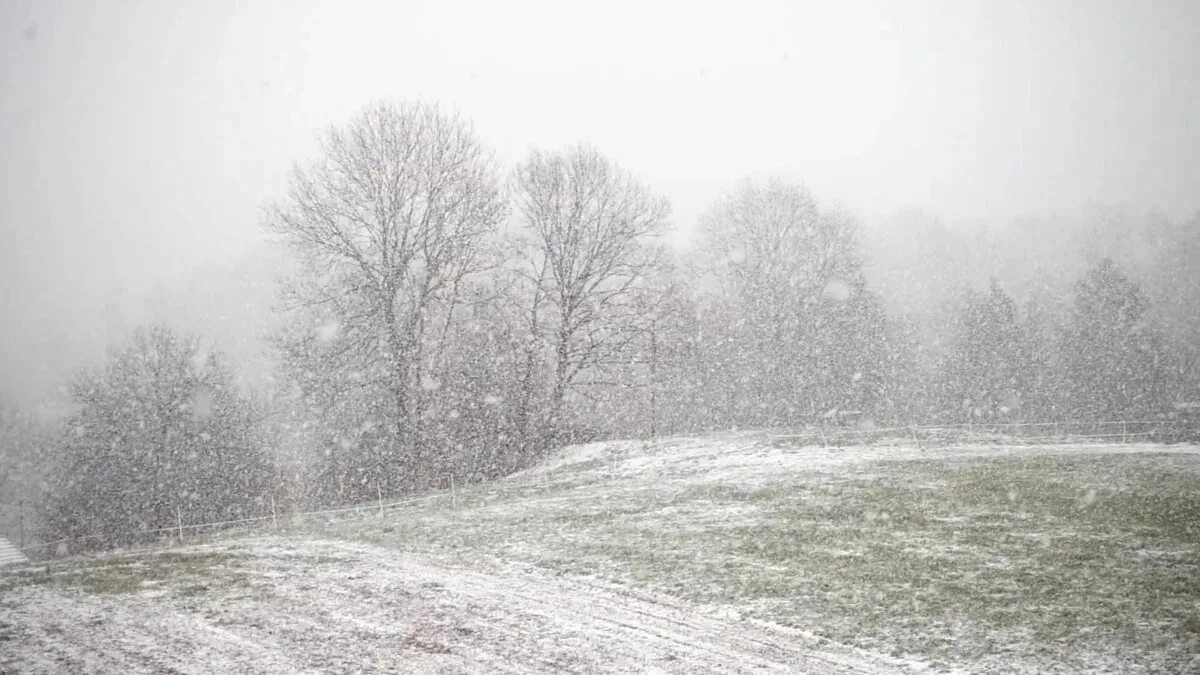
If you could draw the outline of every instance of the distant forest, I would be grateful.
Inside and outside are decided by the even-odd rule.
[[[322,135],[319,154],[296,166],[288,189],[267,207],[262,225],[291,252],[295,273],[279,281],[270,387],[245,392],[225,355],[174,326],[152,325],[113,348],[105,365],[79,373],[69,384],[75,407],[62,421],[37,420],[9,405],[0,408],[0,500],[5,506],[4,532],[15,537],[18,517],[29,539],[93,536],[104,546],[128,533],[172,526],[184,516],[196,523],[264,514],[271,499],[290,506],[346,504],[498,476],[529,466],[562,444],[614,437],[650,437],[731,429],[850,424],[862,427],[938,423],[1169,419],[1200,393],[1200,214],[1183,223],[1161,218],[1097,217],[1067,228],[1033,220],[993,234],[957,230],[917,212],[868,228],[849,212],[823,204],[803,186],[780,180],[743,183],[714,198],[685,253],[666,245],[671,204],[601,151],[584,145],[530,155],[516,167],[499,166],[468,120],[434,106],[377,104]]]

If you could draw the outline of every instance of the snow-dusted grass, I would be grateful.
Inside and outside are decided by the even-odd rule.
[[[1125,664],[1179,670],[1200,647],[1198,632],[1200,499],[1195,483],[1158,464],[1163,458],[1090,458],[911,463],[834,480],[788,481],[778,485],[685,493],[679,498],[726,504],[725,512],[745,513],[756,508],[754,519],[715,523],[706,531],[662,529],[653,510],[614,526],[592,528],[594,535],[569,566],[578,569],[590,558],[621,560],[620,573],[697,601],[749,607],[769,619],[811,628],[833,640],[951,663],[973,664],[988,671],[1016,659],[1090,669],[1120,656]]]
[[[182,593],[203,592],[209,583],[228,585],[241,582],[245,577],[236,567],[237,559],[230,554],[212,551],[165,551],[136,556],[115,556],[100,558],[85,564],[74,562],[19,568],[0,578],[0,593],[31,586],[43,586],[59,589],[75,589],[93,594],[113,594],[137,592],[169,581],[174,589]]]
[[[178,549],[168,554],[139,554],[23,572],[0,592],[0,672],[224,673],[367,672],[796,672],[828,673],[896,672],[899,664],[851,649],[820,644],[813,637],[786,627],[738,621],[700,610],[679,599],[588,579],[567,578],[544,570],[486,560],[442,561],[367,544],[336,540],[262,537]],[[178,575],[134,574],[136,567],[154,571],[163,563],[180,565]]]
[[[599,444],[567,450],[502,491],[490,488],[458,496],[459,510],[415,512],[383,532],[369,520],[330,528],[393,545],[462,556],[483,552],[575,575],[593,575],[687,599],[698,605],[802,628],[829,640],[932,663],[976,671],[1031,670],[1181,672],[1200,668],[1200,454],[1194,446],[1125,445],[983,446],[930,449],[885,446],[833,449],[792,447],[778,438],[742,434],[716,438]]]
[[[76,670],[94,660],[100,670],[244,670],[256,672],[385,670],[514,671],[596,670],[877,672],[927,668],[985,672],[1200,672],[1200,449],[1194,446],[1106,445],[815,448],[798,446],[787,437],[745,433],[701,438],[595,444],[566,449],[533,471],[385,514],[365,511],[298,523],[271,537],[225,539],[211,545],[53,565],[0,574],[0,654],[0,670]]]

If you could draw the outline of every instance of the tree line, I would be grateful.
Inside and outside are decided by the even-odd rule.
[[[980,421],[1111,420],[1169,415],[1175,402],[1198,398],[1198,364],[1156,322],[1146,295],[1112,260],[1102,260],[1076,282],[1068,311],[1054,315],[1017,303],[996,279],[985,289],[962,288],[951,322],[931,328],[890,313],[866,279],[861,224],[852,214],[820,204],[803,186],[782,181],[746,182],[715,202],[699,224],[697,242],[685,255],[667,247],[669,202],[616,162],[587,145],[532,154],[510,171],[501,170],[468,121],[434,106],[377,104],[323,135],[317,158],[295,168],[285,194],[267,208],[263,225],[290,249],[298,266],[280,286],[277,327],[271,342],[278,373],[268,391],[240,392],[220,352],[164,326],[147,327],[113,351],[103,369],[80,373],[71,385],[75,411],[52,432],[12,432],[4,456],[16,474],[32,476],[46,538],[148,531],[194,522],[261,515],[269,497],[305,506],[353,503],[503,475],[533,464],[556,446],[598,438],[837,423],[869,425]]]

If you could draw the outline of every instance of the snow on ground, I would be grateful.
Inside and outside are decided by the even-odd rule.
[[[727,604],[747,615],[814,629],[823,637],[966,672],[1179,672],[1200,665],[1200,605],[1186,588],[1200,578],[1200,543],[1185,514],[1194,512],[1200,476],[1200,447],[1192,445],[1089,443],[1017,444],[805,446],[788,436],[745,432],[708,437],[600,443],[562,450],[543,465],[460,502],[461,512],[416,514],[407,540],[451,527],[459,531],[450,547],[487,548],[516,559],[658,589],[702,603]],[[1146,551],[1172,550],[1171,556],[1147,555]]]
[[[4,592],[1,672],[239,673],[354,672],[752,672],[879,673],[897,672],[901,663],[847,648],[823,647],[812,637],[773,624],[708,613],[673,598],[531,568],[489,563],[450,567],[395,550],[345,541],[263,538],[176,549],[171,554],[221,562],[203,574],[116,592],[86,592],[70,584],[26,583]]]
[[[976,672],[1172,672],[1200,661],[1187,655],[1200,641],[1179,631],[1200,629],[1200,607],[1183,587],[1198,573],[1200,544],[1170,509],[1189,506],[1191,477],[1200,477],[1200,447],[1192,445],[1106,444],[812,447],[784,435],[737,433],[709,437],[599,443],[564,449],[535,470],[380,514],[375,510],[289,523],[286,536],[220,540],[210,545],[52,565],[48,576],[38,570],[0,573],[0,672],[358,672],[732,672],[868,673],[924,670]]]
[[[613,479],[658,480],[684,479],[688,482],[709,483],[731,483],[748,486],[775,481],[797,474],[836,470],[844,467],[894,461],[1098,455],[1174,454],[1200,456],[1200,446],[1187,444],[1167,445],[1156,443],[1062,443],[1042,445],[993,443],[936,445],[892,444],[823,447],[792,442],[792,436],[741,432],[711,436],[670,438],[655,442],[629,441],[590,444],[565,448],[541,465],[521,474],[531,480],[550,479],[563,475],[593,475]]]

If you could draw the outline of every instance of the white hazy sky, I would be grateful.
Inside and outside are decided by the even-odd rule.
[[[872,221],[914,205],[942,215],[1001,223],[1019,214],[1071,211],[1089,202],[1124,203],[1182,218],[1200,205],[1200,2],[1018,2],[611,2],[49,2],[3,1],[0,11],[0,393],[44,385],[45,378],[104,347],[106,310],[148,290],[189,284],[196,269],[243,258],[259,241],[258,209],[281,192],[291,162],[312,156],[315,133],[376,99],[434,99],[467,115],[506,165],[534,146],[549,148],[583,140],[612,156],[671,198],[676,226],[686,232],[709,203],[744,176],[782,175],[804,181],[823,201],[841,204]]]

